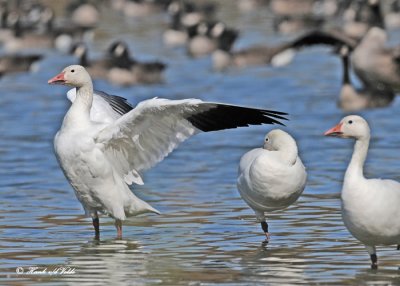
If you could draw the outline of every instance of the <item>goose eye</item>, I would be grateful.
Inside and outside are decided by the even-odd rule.
[[[74,73],[76,71],[73,69],[72,68],[71,73]]]
[[[353,122],[354,121],[350,120],[349,119],[348,124],[352,124]]]
[[[269,138],[267,138],[266,137],[265,142],[268,142],[269,140]]]

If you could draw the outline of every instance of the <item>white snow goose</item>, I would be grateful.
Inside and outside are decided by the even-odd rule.
[[[48,81],[49,84],[62,84],[76,87],[76,95],[70,108],[65,116],[61,127],[54,139],[55,154],[66,177],[74,189],[77,197],[84,207],[86,214],[92,218],[96,239],[100,236],[98,212],[104,213],[115,219],[118,238],[122,238],[122,221],[128,217],[148,212],[159,213],[156,209],[135,196],[129,187],[132,183],[143,184],[141,173],[159,163],[182,142],[188,138],[202,131],[206,132],[262,124],[282,124],[277,120],[284,119],[285,113],[202,101],[197,99],[175,100],[160,99],[156,98],[141,102],[136,107],[125,114],[107,122],[98,122],[91,119],[94,106],[101,109],[106,106],[98,94],[94,96],[92,80],[85,68],[78,65],[73,65],[66,68],[59,74]],[[119,104],[124,101],[120,98],[113,101]],[[125,113],[129,108],[120,112]]]
[[[268,212],[286,208],[295,202],[302,193],[305,187],[307,176],[305,168],[298,154],[298,149],[295,140],[287,133],[279,129],[276,129],[269,132],[265,137],[263,147],[254,149],[244,154],[240,161],[237,183],[238,190],[243,200],[254,210],[258,223],[259,221],[266,236],[265,244],[269,242],[270,235],[268,229],[268,225],[266,221],[265,212]]]
[[[382,179],[368,179],[364,177],[363,170],[364,163],[366,159],[370,140],[370,129],[366,120],[359,116],[351,115],[343,118],[339,124],[325,132],[325,136],[331,136],[355,139],[354,151],[349,165],[345,174],[341,195],[342,213],[342,217],[345,225],[351,234],[357,239],[364,244],[370,256],[371,262],[371,268],[376,269],[378,265],[376,251],[376,245],[383,245],[400,244],[400,223],[399,219],[400,213],[400,183],[394,180]]]

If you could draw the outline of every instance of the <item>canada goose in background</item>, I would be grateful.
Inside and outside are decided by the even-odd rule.
[[[357,39],[361,39],[370,27],[376,26],[384,28],[384,21],[379,0],[363,0],[348,2],[336,2],[336,0],[322,0],[318,1],[308,0],[272,0],[270,6],[271,10],[274,14],[273,26],[276,31],[287,34],[293,33],[308,29],[321,28],[328,20],[332,20],[340,14],[342,17],[342,25],[334,30],[341,31],[350,37]],[[334,28],[328,28],[331,30]]]
[[[163,36],[163,41],[166,46],[173,47],[184,46],[187,42],[189,37],[187,27],[182,23],[181,19],[183,11],[182,12],[181,6],[179,2],[173,1],[168,7],[168,11],[170,18],[170,23],[168,28],[164,31]],[[196,23],[192,25],[199,24]]]
[[[190,56],[195,57],[199,57],[207,55],[218,49],[225,50],[229,50],[231,49],[239,34],[238,30],[229,28],[222,22],[211,23],[207,22],[202,22],[197,25],[189,29],[189,40],[187,46],[187,51]]]
[[[100,19],[100,14],[99,9],[95,6],[95,1],[81,0],[75,0],[68,4],[66,8],[67,13],[72,23],[78,26],[83,27],[92,28],[96,27]]]
[[[314,13],[315,0],[271,0],[269,7],[275,17],[273,23],[274,30],[280,33],[287,34],[291,34],[299,32],[304,30],[318,27],[322,25],[324,21],[322,17],[318,16]]]
[[[70,22],[59,21],[55,26],[52,31],[53,36],[54,34],[55,41],[54,41],[56,49],[62,52],[67,53],[71,50],[75,43],[80,42],[92,42],[93,36],[94,35],[93,31],[94,27],[88,27],[76,25]]]
[[[392,2],[389,7],[389,11],[386,13],[385,18],[385,27],[388,29],[396,29],[400,28],[400,1],[398,0],[392,0]]]
[[[130,54],[126,43],[120,41],[116,41],[111,44],[103,58],[92,60],[88,60],[88,47],[83,43],[76,43],[71,50],[71,54],[79,59],[78,63],[86,68],[91,74],[93,78],[99,78],[107,80],[116,85],[124,86],[140,84],[151,84],[162,83],[164,80],[163,75],[166,65],[158,61],[150,62],[139,62],[132,58]]]
[[[120,85],[150,84],[162,83],[164,80],[164,71],[167,65],[159,61],[147,62],[140,62],[134,59],[130,54],[127,44],[121,41],[116,41],[110,45],[108,53],[112,61],[112,68],[109,73],[109,80],[114,83]]]
[[[187,52],[190,56],[195,57],[199,57],[207,55],[211,53],[218,48],[218,43],[215,37],[210,36],[210,32],[214,24],[202,21],[198,24],[188,28],[188,32],[189,38],[187,45]],[[221,26],[221,28],[218,28],[218,33],[221,33],[223,29],[223,23],[214,25],[218,27]]]
[[[360,40],[370,28],[375,26],[384,28],[384,21],[379,0],[362,0],[345,3],[345,2],[338,3],[334,0],[309,1],[283,0],[271,1],[271,9],[275,12],[274,25],[274,29],[279,32],[288,34],[307,29],[311,29],[322,28],[326,21],[341,14],[343,24],[337,28],[328,27],[328,31],[333,31],[337,33],[343,33],[345,37],[350,37],[356,40]],[[299,9],[295,9],[298,5]]]
[[[346,111],[356,111],[367,108],[385,107],[392,103],[392,102],[395,97],[394,91],[390,90],[378,89],[378,87],[368,86],[361,90],[356,90],[351,82],[350,75],[350,49],[346,46],[342,46],[340,50],[340,54],[342,59],[343,71],[343,80],[338,102],[339,107]]]
[[[400,46],[395,48],[390,49],[386,47],[387,39],[387,34],[385,30],[377,27],[372,27],[362,39],[360,43],[342,33],[335,31],[314,31],[307,34],[304,39],[302,46],[324,44],[339,47],[346,44],[352,51],[351,58],[351,62],[353,69],[357,76],[363,83],[365,87],[370,87],[381,90],[392,90],[396,92],[400,92]]]
[[[216,3],[208,2],[199,2],[191,1],[173,0],[168,6],[168,12],[172,15],[179,14],[180,18],[180,21],[183,26],[188,27],[195,25],[203,21],[209,22],[214,20],[215,13],[217,8]]]
[[[107,54],[105,58],[92,60],[88,58],[88,49],[87,45],[82,42],[74,44],[70,50],[70,54],[74,56],[78,59],[78,63],[86,68],[93,78],[98,79],[98,78],[103,79],[108,79],[109,68],[110,69],[112,65],[112,61]]]
[[[21,21],[21,16],[16,12],[10,12],[7,17],[8,24],[11,30],[12,30],[12,34],[7,38],[3,40],[3,47],[5,51],[13,53],[28,49],[49,49],[54,47],[54,37],[49,33],[39,33],[34,30],[29,29],[24,27]]]
[[[197,5],[193,2],[177,0],[170,2],[167,10],[170,16],[170,23],[169,27],[163,34],[163,40],[166,45],[171,47],[182,46],[186,44],[189,38],[188,28],[197,26],[202,20],[207,22],[213,20],[216,9],[215,3],[204,3],[201,5]]]
[[[3,44],[4,50],[13,53],[29,49],[46,49],[55,48],[60,51],[66,52],[70,49],[73,42],[85,39],[88,39],[87,34],[95,27],[82,27],[65,20],[55,21],[55,17],[54,13],[50,8],[46,7],[38,11],[39,16],[24,18],[16,12],[8,13],[7,20],[8,28],[10,32],[6,33],[0,33],[0,40]]]
[[[269,242],[270,236],[265,214],[272,211],[286,208],[295,202],[302,193],[306,185],[307,175],[305,168],[298,154],[298,150],[296,142],[293,137],[286,132],[279,129],[274,129],[268,133],[265,137],[262,148],[256,148],[244,154],[240,160],[237,183],[237,187],[242,198],[255,212],[257,220],[260,224],[266,236],[265,244]]]
[[[112,7],[122,13],[124,16],[134,18],[143,18],[155,14],[157,14],[163,11],[168,3],[168,1],[156,0],[157,1],[137,0],[113,0]]]
[[[293,47],[289,45],[273,46],[270,47],[266,46],[255,46],[240,50],[231,52],[219,49],[212,53],[213,68],[218,71],[222,71],[226,69],[231,67],[238,68],[242,68],[250,66],[262,65],[266,65],[271,64],[276,66],[280,66],[288,64],[294,56],[294,52],[291,48]]]
[[[376,250],[377,245],[400,245],[400,223],[399,219],[400,213],[400,183],[396,181],[387,179],[370,179],[364,177],[364,164],[367,157],[370,139],[370,129],[366,120],[359,116],[353,115],[345,117],[335,126],[324,133],[325,136],[332,136],[342,138],[349,138],[355,140],[353,154],[344,176],[343,184],[341,194],[341,211],[344,224],[351,234],[364,245],[370,256],[372,269],[378,268],[378,261]]]
[[[273,25],[275,31],[284,34],[294,34],[302,31],[314,29],[321,27],[324,24],[325,20],[324,18],[311,15],[312,16],[279,16],[274,18]]]
[[[387,34],[385,30],[377,27],[373,27],[368,32],[354,50],[352,54],[352,62],[353,68],[358,77],[363,81],[365,85],[370,85],[379,87],[381,89],[392,89],[400,93],[400,46],[390,49],[386,47],[387,41]]]
[[[56,18],[54,11],[50,7],[44,6],[34,1],[23,1],[23,6],[18,10],[11,10],[12,12],[7,14],[7,23],[12,33],[12,37],[3,38],[0,34],[0,41],[4,42],[4,46],[6,51],[14,52],[26,49],[38,48],[42,49],[47,48],[55,48],[60,51],[66,53],[71,49],[73,42],[82,41],[90,41],[92,35],[91,31],[95,28],[95,25],[83,24],[81,25],[73,22],[67,18]],[[90,17],[86,16],[81,16],[88,22]],[[86,2],[82,1],[77,2]]]
[[[132,58],[130,54],[126,43],[119,41],[114,41],[109,47],[104,57],[93,60],[88,60],[88,47],[83,43],[78,43],[74,44],[71,50],[71,54],[78,58],[78,63],[86,68],[91,73],[93,78],[107,80],[116,85],[124,86],[140,84],[151,84],[162,83],[164,80],[164,72],[166,65],[158,61],[150,62],[139,62]]]
[[[8,18],[9,14],[9,10],[5,2],[0,1],[0,43],[3,43],[8,40],[7,39],[15,37],[12,35],[14,34],[13,30],[9,24]]]
[[[291,62],[291,61],[295,55],[295,51],[299,50],[304,47],[318,44],[337,45],[340,43],[346,43],[350,46],[355,46],[356,42],[352,39],[348,37],[343,37],[339,34],[335,36],[335,32],[329,33],[317,31],[313,31],[295,38],[294,40],[272,46],[262,46],[260,45],[251,47],[236,51],[230,51],[230,49],[219,48],[218,50],[214,52],[212,57],[214,69],[220,71],[230,67],[244,67],[256,65],[266,65],[271,64],[274,66],[284,66]]]
[[[4,55],[0,56],[0,76],[3,76],[7,74],[30,71],[35,63],[43,58],[43,56],[39,54],[24,55],[20,54],[22,55]]]
[[[362,39],[364,35],[368,32],[370,28],[374,27],[378,27],[384,29],[384,18],[382,13],[381,8],[380,0],[364,0],[362,1],[352,1],[345,11],[344,11],[342,16],[343,20],[343,24],[339,30],[343,31],[346,35],[355,39],[358,40]]]
[[[236,0],[238,8],[241,12],[245,13],[255,11],[261,8],[262,9],[268,5],[269,4],[269,0]]]
[[[315,1],[316,0],[270,0],[270,9],[273,13],[274,15],[279,16],[301,16],[310,15],[313,13],[313,9]]]
[[[330,0],[271,0],[269,7],[271,11],[275,16],[279,17],[298,18],[302,18],[307,19],[315,17],[321,19],[321,18],[328,19],[335,17],[343,9],[344,1]]]

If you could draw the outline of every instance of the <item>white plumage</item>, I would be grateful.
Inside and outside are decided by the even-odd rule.
[[[352,235],[364,244],[371,257],[371,268],[377,268],[376,245],[381,245],[400,244],[400,183],[394,180],[380,179],[368,179],[364,177],[363,170],[364,163],[367,156],[370,138],[370,130],[367,122],[360,116],[351,115],[343,118],[340,123],[326,132],[325,135],[341,137],[342,138],[351,138],[356,140],[352,157],[344,177],[341,199],[342,203],[342,217],[345,225]]]
[[[184,140],[202,131],[206,132],[256,124],[281,123],[273,118],[284,119],[284,113],[273,111],[254,109],[237,106],[203,102],[197,99],[171,100],[155,98],[141,102],[134,109],[121,97],[108,95],[101,92],[94,92],[90,76],[82,66],[75,65],[65,68],[60,74],[48,81],[52,84],[65,84],[75,86],[76,90],[69,91],[68,97],[73,103],[64,118],[61,128],[55,137],[54,144],[56,156],[65,175],[74,189],[78,199],[82,204],[87,214],[92,217],[97,237],[99,236],[99,225],[98,212],[108,214],[116,220],[118,236],[122,237],[122,222],[126,217],[148,212],[160,213],[157,210],[135,196],[127,186],[133,183],[143,184],[142,172],[152,167],[163,159]]]
[[[306,171],[299,156],[296,142],[289,134],[279,129],[276,129],[271,131],[266,135],[263,148],[256,148],[244,154],[240,161],[237,184],[239,192],[244,201],[253,209],[267,237],[266,243],[269,239],[268,224],[266,223],[265,212],[283,209],[289,206],[295,202],[304,190],[307,176]]]
[[[105,98],[111,97],[103,92],[94,91],[93,96],[93,101],[92,106],[90,110],[90,119],[95,122],[102,123],[112,123],[124,114],[113,109],[113,108],[110,104]],[[67,92],[67,98],[73,103],[77,95],[75,87]]]

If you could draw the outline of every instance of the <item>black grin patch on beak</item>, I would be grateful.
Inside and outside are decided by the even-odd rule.
[[[337,137],[342,137],[343,136],[343,132],[333,132],[329,134],[327,134],[328,136]]]
[[[50,83],[53,84],[57,84],[66,85],[66,81],[64,80],[57,80]]]

